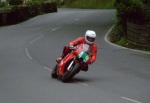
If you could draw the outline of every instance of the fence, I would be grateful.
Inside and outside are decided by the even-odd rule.
[[[137,45],[145,46],[150,47],[150,25],[149,24],[145,25],[140,25],[129,22],[127,22],[127,39],[131,42]]]
[[[137,23],[140,21],[137,21],[136,17],[133,21],[132,19],[127,21],[127,38],[131,43],[142,46],[150,47],[150,9],[146,9],[144,10],[145,14],[144,12],[145,16],[145,20],[140,23]],[[128,19],[130,19],[129,17]]]

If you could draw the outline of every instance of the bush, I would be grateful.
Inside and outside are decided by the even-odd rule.
[[[57,7],[56,3],[52,2],[51,4],[52,0],[31,0],[33,1],[29,0],[26,4],[27,5],[19,5],[23,3],[23,0],[8,0],[8,2],[0,2],[0,26],[4,25],[8,25],[15,24],[28,19],[35,16],[46,13],[57,12]],[[7,5],[10,4],[12,5]]]
[[[31,6],[34,5],[39,5],[43,3],[43,0],[29,0],[27,3],[27,5]]]
[[[118,24],[117,26],[116,24],[112,30],[111,34],[110,35],[110,41],[114,43],[120,40],[122,31],[122,29],[121,25]]]
[[[51,3],[45,2],[44,4],[43,2],[41,9],[42,7],[42,12],[46,13],[50,13],[52,11],[57,12],[57,4],[55,3]]]
[[[114,6],[114,0],[66,0],[68,1],[64,1],[64,7],[79,8],[83,8],[84,9],[88,8],[92,9],[107,8],[113,8]]]
[[[30,0],[27,2],[27,6],[29,7],[29,13],[31,17],[35,16],[42,13],[42,12],[41,8],[42,10],[41,6],[43,2],[43,0]]]
[[[19,5],[23,4],[23,0],[8,0],[8,3],[11,5]]]
[[[31,0],[27,2],[27,6],[29,7],[29,12],[31,17],[34,16],[45,13],[48,13],[52,11],[55,12],[57,11],[57,7],[56,3],[52,3],[51,4],[52,0]]]
[[[0,8],[2,8],[8,6],[8,2],[0,2]]]
[[[8,12],[12,10],[12,6],[10,6],[9,7],[8,2],[1,2],[0,5],[0,13],[3,12]]]
[[[127,33],[127,21],[128,21],[138,24],[144,24],[145,18],[143,9],[144,5],[142,1],[140,0],[116,0],[115,5],[117,9],[117,14],[116,14],[118,19],[117,24],[121,25],[119,26],[121,27],[117,29],[123,30],[121,31],[122,33],[122,35],[120,35],[126,37]]]
[[[130,19],[131,18],[135,19],[135,15],[138,20],[138,17],[136,16],[140,16],[143,15],[143,11],[142,11],[144,6],[143,2],[140,0],[116,0],[116,4],[115,2],[117,10],[117,16],[120,17],[123,15],[127,17],[126,18]]]

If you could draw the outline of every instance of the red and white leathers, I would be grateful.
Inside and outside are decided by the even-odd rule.
[[[94,44],[89,44],[90,48],[90,58],[88,62],[87,63],[87,64],[91,64],[96,61],[97,53],[97,47],[96,43],[92,43]],[[84,37],[80,37],[74,40],[69,43],[69,46],[76,46],[82,44],[86,44],[85,38]]]
[[[89,46],[89,51],[90,57],[88,62],[87,60],[87,64],[91,64],[96,61],[97,53],[97,47],[96,43],[91,43],[93,44],[88,44]],[[68,60],[67,56],[66,56],[70,51],[71,50],[67,47],[65,47],[63,53],[61,62],[59,63],[59,67],[61,67],[61,69],[62,69],[60,74],[63,75],[64,73],[64,69],[65,65]],[[87,44],[85,38],[84,37],[80,37],[74,40],[69,43],[69,46],[77,46],[81,44]]]

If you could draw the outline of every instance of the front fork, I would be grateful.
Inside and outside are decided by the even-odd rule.
[[[71,71],[73,66],[72,65],[74,64],[74,60],[73,59],[67,68],[68,71]]]

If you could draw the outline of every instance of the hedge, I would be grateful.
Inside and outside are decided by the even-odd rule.
[[[119,38],[125,38],[133,43],[137,44],[138,45],[144,44],[144,46],[149,46],[150,44],[150,38],[149,40],[150,35],[150,31],[148,31],[150,27],[150,0],[116,0],[115,7],[116,5],[117,11],[117,16],[118,20],[117,24],[117,28],[114,29],[119,29],[117,30],[119,31],[115,30]],[[146,29],[142,30],[135,28],[131,27],[131,23],[132,25],[136,25],[136,27],[144,28]],[[142,35],[147,35],[145,36],[140,36]]]
[[[8,9],[9,8],[4,8],[0,10],[0,25],[3,26],[1,25],[6,25],[15,24],[23,21],[35,16],[46,13],[57,12],[57,7],[56,3],[43,3],[39,5],[26,5],[12,6],[12,7]]]

